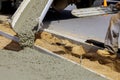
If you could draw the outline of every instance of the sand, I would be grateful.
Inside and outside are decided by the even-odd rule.
[[[49,74],[54,74],[52,73],[46,73],[43,75],[44,71],[44,69],[42,73],[40,73],[41,69],[37,67],[39,67],[40,66],[38,62],[36,66],[36,64],[37,60],[39,62],[41,58],[37,51],[34,52],[34,50],[28,48],[24,50],[21,50],[21,48],[19,44],[6,38],[2,36],[0,36],[0,48],[2,49],[0,52],[0,66],[1,64],[0,72],[1,76],[0,78],[4,80],[8,80],[8,78],[12,80],[20,78],[19,79],[27,80],[26,76],[29,76],[29,80],[36,80],[40,79],[45,80],[52,80],[56,79],[58,80],[57,78],[60,71],[54,76]],[[101,57],[97,55],[93,52],[86,52],[82,46],[83,45],[73,44],[73,43],[69,41],[64,39],[60,39],[55,36],[51,34],[46,32],[43,32],[36,35],[37,37],[35,44],[36,44],[51,51],[64,57],[74,61],[81,64],[86,67],[104,75],[108,77],[112,78],[112,80],[119,80],[120,76],[119,64],[120,60],[109,57]],[[11,34],[16,35],[12,29],[8,26],[1,24],[3,26],[0,26],[0,30],[2,29],[3,31],[8,32]],[[48,57],[44,58],[45,57],[41,54],[42,55],[44,59],[43,61],[47,59],[48,63],[51,58]],[[43,66],[41,67],[45,67],[47,65],[55,65],[56,64],[52,64],[50,60],[50,63],[45,64],[45,66]],[[68,79],[77,80],[77,78],[71,78],[72,76],[70,75],[71,77],[69,78],[65,78],[68,80]],[[80,57],[82,54],[83,58],[80,62]],[[46,78],[44,75],[46,75],[46,74],[50,76]],[[53,66],[49,69],[53,71]],[[67,74],[62,73],[67,77],[68,77]],[[68,65],[69,64],[61,66],[64,67]],[[9,77],[5,77],[5,74],[9,75],[7,76]],[[61,79],[65,80],[59,76],[60,77],[59,79]],[[62,61],[58,61],[58,63],[60,62],[64,62]],[[13,50],[11,51],[6,51],[8,50]],[[13,74],[10,74],[12,72],[13,70]],[[38,76],[41,75],[43,76],[43,77]],[[51,77],[51,76],[55,78],[54,79],[52,78]],[[53,60],[54,62],[54,58],[52,58]],[[76,75],[78,74],[73,73]],[[76,66],[75,64],[74,68]],[[57,69],[60,70],[60,68]],[[24,77],[21,77],[22,75]],[[12,55],[9,54],[11,53]],[[36,53],[38,54],[33,54]],[[34,62],[35,59],[35,64]],[[64,63],[59,63],[62,64]],[[35,66],[34,68],[32,67]],[[80,72],[75,72],[78,73]],[[72,66],[71,68],[73,68]],[[71,69],[70,71],[72,71]],[[9,71],[10,73],[8,73]],[[19,76],[20,74],[21,76]],[[100,78],[99,80],[101,80]],[[38,58],[35,58],[36,57]],[[55,74],[56,72],[54,73]],[[16,74],[17,73],[19,74]]]
[[[36,44],[51,51],[64,57],[74,61],[83,65],[86,67],[91,69],[97,72],[113,79],[114,80],[118,80],[120,77],[119,78],[120,74],[120,67],[119,69],[120,63],[120,59],[117,58],[112,56],[108,57],[104,57],[99,55],[95,52],[91,51],[92,52],[87,52],[82,45],[75,44],[65,39],[61,39],[47,32],[42,32],[41,34],[37,35],[37,37],[39,36],[38,40],[37,38],[35,44]],[[81,55],[83,59],[81,61],[80,59]]]

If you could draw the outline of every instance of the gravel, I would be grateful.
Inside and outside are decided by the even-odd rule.
[[[47,55],[39,52],[33,49],[29,48],[25,48],[25,49],[18,52],[4,50],[0,50],[0,80],[108,80],[104,78],[83,68],[84,67],[79,66],[76,64],[74,64],[63,59],[52,57],[54,56]]]

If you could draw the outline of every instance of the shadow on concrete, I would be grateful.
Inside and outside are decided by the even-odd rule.
[[[50,8],[45,17],[43,21],[43,25],[44,24],[42,28],[44,28],[42,29],[48,28],[52,21],[58,21],[59,22],[61,20],[65,20],[74,18],[78,18],[72,15],[70,10],[64,10],[60,12],[57,11],[51,8]]]
[[[44,19],[44,22],[49,21],[63,20],[72,18],[76,18],[76,17],[72,15],[70,10],[64,10],[59,12],[51,8],[50,8],[46,15]]]

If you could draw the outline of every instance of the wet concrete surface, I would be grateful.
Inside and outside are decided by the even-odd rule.
[[[46,55],[46,53],[44,52],[39,52],[33,49],[27,48],[25,48],[25,49],[18,52],[4,50],[0,50],[0,68],[0,79],[3,80],[93,80],[91,79],[98,80],[109,80],[104,77],[101,77],[101,76],[94,73],[90,71],[89,71],[81,66],[72,63],[63,59],[53,57],[53,56]]]

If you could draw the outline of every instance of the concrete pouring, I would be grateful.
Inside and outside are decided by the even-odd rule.
[[[45,53],[50,54],[51,52],[51,51],[53,52],[55,52],[61,55],[58,57],[62,56],[65,57],[65,55],[67,59],[66,60],[70,59],[73,61],[71,62],[75,61],[74,64],[76,61],[79,65],[80,61],[80,54],[85,54],[86,50],[85,51],[84,53],[82,46],[77,44],[77,45],[71,43],[70,41],[64,40],[59,39],[53,35],[45,32],[41,32],[43,33],[37,35],[39,36],[35,43],[36,44],[40,46],[43,51],[40,50],[40,53]],[[115,72],[113,68],[111,70],[111,67],[107,67],[105,64],[104,66],[100,64],[96,61],[93,61],[94,64],[92,64],[87,58],[88,61],[84,61],[87,59],[85,59],[82,60],[82,65],[83,65],[87,64],[86,67],[89,68],[93,67],[91,71],[90,69],[90,72],[92,71],[94,73],[93,71],[97,71],[98,69],[98,73],[102,74],[109,77],[111,75],[112,75],[112,79],[117,80],[118,80],[119,73]],[[14,41],[9,40],[1,36],[0,39],[0,40],[1,49],[3,49],[14,50],[17,51],[15,55],[17,57],[19,55],[16,55],[18,53],[19,54],[20,47],[18,44],[14,43]],[[3,31],[8,32],[6,33],[14,34],[10,27],[4,24],[1,25]],[[90,52],[94,55],[96,54],[92,52],[93,50],[92,46],[86,46],[86,48],[85,47],[84,45],[85,50],[86,49],[87,49],[87,53],[89,54]],[[29,56],[30,54],[27,55],[27,52],[26,51],[30,49],[27,49],[22,55],[20,52],[20,55],[26,58],[28,56],[28,58],[32,56]],[[117,65],[111,62],[111,60],[106,62],[105,63],[107,64],[108,62],[110,66],[112,63],[112,67],[114,67],[114,65],[119,66],[119,64]],[[5,51],[5,53],[3,53],[7,56],[8,55],[8,57],[4,58],[5,59],[9,59],[9,54],[6,54],[7,53],[9,52],[6,50]],[[11,51],[11,53],[15,53],[13,52],[15,51]],[[52,53],[52,55],[55,55],[55,53]],[[71,55],[71,54],[75,54],[75,55],[75,56]],[[28,63],[30,62],[27,59]],[[23,56],[26,54],[27,56]],[[101,70],[105,70],[105,72],[103,71]],[[112,70],[112,74],[110,73]],[[9,63],[12,61],[10,60],[9,60],[10,62]],[[16,65],[15,63],[13,66]],[[18,70],[15,70],[15,71],[16,72]],[[77,55],[77,57],[75,57],[76,55]],[[94,56],[93,59],[95,59]],[[17,60],[14,61],[17,62]],[[81,65],[79,66],[80,68],[81,66]],[[84,67],[83,67],[83,68],[87,69]],[[31,77],[34,78],[34,77],[35,76]],[[49,52],[44,52],[47,51]],[[100,58],[95,58],[98,59]],[[19,66],[20,67],[23,65]],[[26,72],[25,69],[24,71]],[[96,72],[95,74],[97,75]],[[8,76],[11,77],[13,76]],[[52,50],[50,51],[48,50]],[[33,54],[35,54],[34,52]],[[2,56],[4,57],[6,56]],[[101,59],[103,60],[103,58]],[[106,59],[105,57],[104,59]],[[37,58],[36,60],[38,60]],[[103,62],[105,61],[103,61],[101,61]],[[114,62],[116,62],[115,60]],[[15,69],[17,68],[13,68]],[[4,70],[3,72],[5,72]],[[17,75],[19,75],[18,73]],[[91,76],[90,74],[89,76]],[[104,78],[106,78],[105,76]],[[80,42],[79,43],[80,45]],[[47,49],[44,49],[45,48]],[[71,52],[73,53],[70,53]],[[88,69],[87,70],[89,71]],[[102,72],[99,72],[100,71]],[[24,72],[23,73],[24,75]],[[85,74],[86,76],[86,73]],[[11,56],[11,54],[10,55]]]
[[[36,28],[35,30],[34,27],[37,26],[39,21],[40,21],[40,25],[41,24],[44,17],[44,14],[45,16],[49,8],[53,1],[54,0],[46,0],[42,1],[38,0],[32,1],[34,0],[24,0],[19,7],[12,17],[11,24],[11,25],[15,32],[17,32],[18,35],[20,40],[19,41],[19,42],[23,48],[24,47],[27,46],[32,47],[34,43],[35,35],[34,37],[34,32],[36,32]]]

